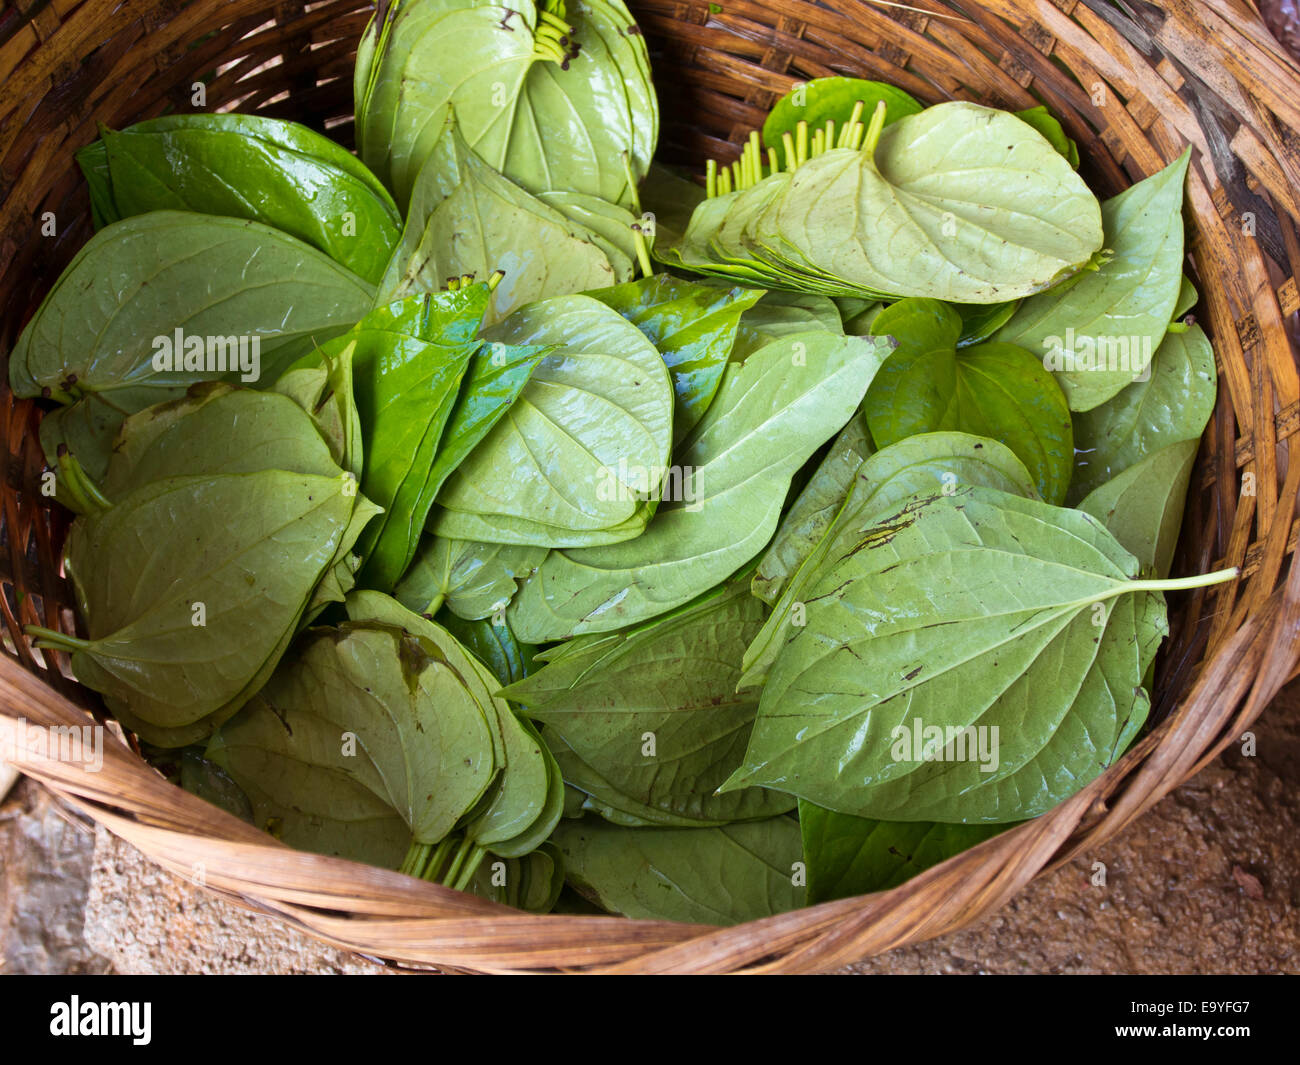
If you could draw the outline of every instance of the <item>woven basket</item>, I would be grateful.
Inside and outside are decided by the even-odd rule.
[[[891,891],[835,902],[724,930],[609,917],[531,916],[398,874],[292,850],[164,781],[124,739],[108,736],[102,772],[45,759],[22,766],[75,810],[112,830],[161,865],[232,901],[278,916],[320,938],[400,965],[425,964],[452,971],[799,972],[822,970],[954,930],[1006,902],[1036,875],[1113,836],[1235,740],[1297,668],[1300,595],[1293,516],[1300,466],[1287,460],[1300,420],[1300,381],[1296,363],[1300,216],[1300,70],[1245,0],[1166,0],[1161,9],[1133,0],[997,0],[981,5],[913,0],[925,12],[852,0],[640,0],[631,6],[649,42],[664,113],[660,158],[700,166],[707,156],[726,157],[794,80],[844,73],[890,81],[927,102],[963,97],[1015,109],[1047,103],[1080,145],[1087,179],[1108,196],[1195,147],[1186,214],[1201,317],[1219,357],[1220,393],[1190,492],[1175,574],[1241,566],[1243,580],[1172,599],[1172,634],[1157,671],[1153,730],[1111,770],[1048,815],[998,836]],[[0,352],[9,352],[23,324],[91,230],[87,196],[72,155],[96,136],[96,121],[119,127],[170,110],[193,111],[195,84],[206,85],[206,107],[295,118],[351,143],[351,55],[371,9],[357,0],[124,0],[16,0],[0,18],[0,259]],[[95,700],[71,679],[65,657],[31,649],[21,631],[26,622],[73,631],[72,596],[57,561],[69,516],[41,495],[40,407],[0,389],[4,471],[0,492],[0,568],[5,654],[0,657],[0,723],[89,724]]]

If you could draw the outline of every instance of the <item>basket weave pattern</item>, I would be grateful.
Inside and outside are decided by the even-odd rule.
[[[1112,769],[1048,815],[1003,834],[888,892],[828,904],[724,930],[621,918],[529,915],[394,873],[292,850],[169,784],[137,755],[127,738],[107,737],[101,773],[47,759],[23,765],[79,813],[105,825],[165,867],[232,901],[274,914],[330,942],[394,962],[469,971],[814,972],[954,930],[1005,902],[1034,876],[1111,837],[1237,739],[1300,664],[1300,569],[1294,560],[1300,464],[1287,461],[1300,424],[1300,65],[1275,42],[1247,0],[1164,0],[1160,8],[1133,0],[1122,9],[1105,0],[914,1],[919,11],[849,0],[633,0],[632,9],[648,40],[664,113],[660,158],[700,166],[707,156],[728,158],[794,81],[841,73],[890,81],[926,102],[963,98],[1016,109],[1047,103],[1080,146],[1086,179],[1104,197],[1159,169],[1192,144],[1186,216],[1201,319],[1217,350],[1221,394],[1192,479],[1175,576],[1235,564],[1244,579],[1171,600],[1171,636],[1158,666],[1153,730]],[[88,199],[72,155],[97,136],[96,122],[118,128],[167,111],[235,110],[296,119],[351,144],[351,58],[371,7],[356,0],[123,0],[15,0],[0,15],[0,353],[6,353],[52,283],[91,233]],[[72,594],[58,561],[69,516],[41,493],[40,405],[15,398],[0,384],[4,471],[0,486],[0,730],[18,720],[41,725],[86,725],[97,704],[70,676],[65,655],[32,650],[21,631],[28,622],[73,632]]]

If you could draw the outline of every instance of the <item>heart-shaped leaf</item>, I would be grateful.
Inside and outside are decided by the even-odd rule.
[[[898,302],[877,315],[872,327],[877,334],[894,336],[899,344],[873,380],[862,406],[874,441],[882,448],[913,435],[944,430],[958,431],[994,439],[1010,447],[1034,477],[1040,494],[1048,502],[1063,503],[1074,462],[1073,435],[1069,410],[1060,388],[1033,354],[1009,344],[987,343],[957,349],[963,322],[954,309],[938,301],[909,299]]]

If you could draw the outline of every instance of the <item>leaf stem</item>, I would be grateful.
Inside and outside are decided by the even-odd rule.
[[[454,890],[465,891],[473,877],[487,854],[486,849],[476,844],[456,881],[450,885]]]
[[[1233,567],[1206,574],[1201,574],[1183,578],[1169,578],[1153,580],[1135,580],[1127,582],[1124,586],[1124,590],[1175,591],[1188,590],[1220,584],[1239,578],[1240,572],[1239,568]]]
[[[431,845],[420,843],[412,839],[405,857],[399,871],[407,875],[418,876],[427,860]]]
[[[640,215],[642,211],[637,184],[632,171],[630,155],[625,149],[621,154],[621,159],[633,207],[633,213]]]
[[[32,639],[35,647],[40,648],[60,650],[68,652],[88,649],[91,645],[89,641],[41,626],[29,624],[24,626],[24,633]]]
[[[447,854],[457,841],[453,836],[447,836],[439,843],[418,874],[423,879],[438,882],[438,874]]]
[[[477,847],[476,843],[467,837],[463,837],[447,871],[439,878],[439,882],[446,886],[451,886],[455,881],[468,855]]]
[[[650,257],[647,243],[642,226],[638,223],[632,225],[633,240],[639,266],[644,277],[649,277],[653,275],[654,271]]]
[[[877,146],[879,138],[885,122],[887,107],[885,101],[881,100],[877,104],[863,140],[862,151],[869,155],[873,155]]]

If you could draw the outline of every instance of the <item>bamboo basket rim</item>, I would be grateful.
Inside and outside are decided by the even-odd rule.
[[[278,918],[324,941],[396,964],[472,972],[816,972],[955,930],[1004,904],[1032,879],[1113,836],[1230,745],[1300,665],[1300,567],[1294,555],[1300,464],[1287,461],[1300,421],[1296,334],[1287,332],[1300,310],[1300,64],[1272,39],[1249,0],[1169,0],[1160,9],[1138,0],[1117,7],[1104,0],[919,0],[909,7],[881,6],[877,0],[635,0],[629,5],[652,46],[662,96],[690,100],[690,110],[665,106],[663,149],[671,159],[727,153],[794,80],[846,72],[891,81],[927,99],[976,98],[1006,106],[1048,102],[1111,192],[1194,147],[1187,197],[1191,254],[1219,367],[1220,395],[1189,494],[1179,565],[1189,570],[1238,565],[1241,582],[1192,594],[1180,603],[1164,666],[1156,725],[1115,766],[1049,813],[1003,833],[886,892],[840,900],[725,929],[609,916],[530,915],[385,870],[293,850],[165,781],[117,728],[106,736],[102,771],[46,756],[22,726],[79,727],[97,720],[62,656],[33,650],[22,635],[23,623],[69,628],[71,600],[56,559],[67,517],[41,504],[37,405],[0,388],[6,424],[5,481],[0,497],[0,602],[6,653],[0,656],[0,737],[23,769],[80,816],[103,825],[167,869],[232,902]],[[72,151],[95,138],[94,119],[145,118],[183,99],[187,75],[212,68],[223,103],[282,117],[307,106],[327,131],[347,126],[351,53],[370,7],[360,0],[283,3],[144,0],[105,13],[90,0],[27,0],[0,18],[0,71],[9,92],[0,103],[0,279],[8,307],[0,347],[6,353],[51,277],[85,236],[85,197],[68,168]],[[48,212],[81,219],[37,252],[24,239]],[[141,114],[126,73],[145,57],[149,106]],[[1254,220],[1248,237],[1239,222],[1248,207]]]

